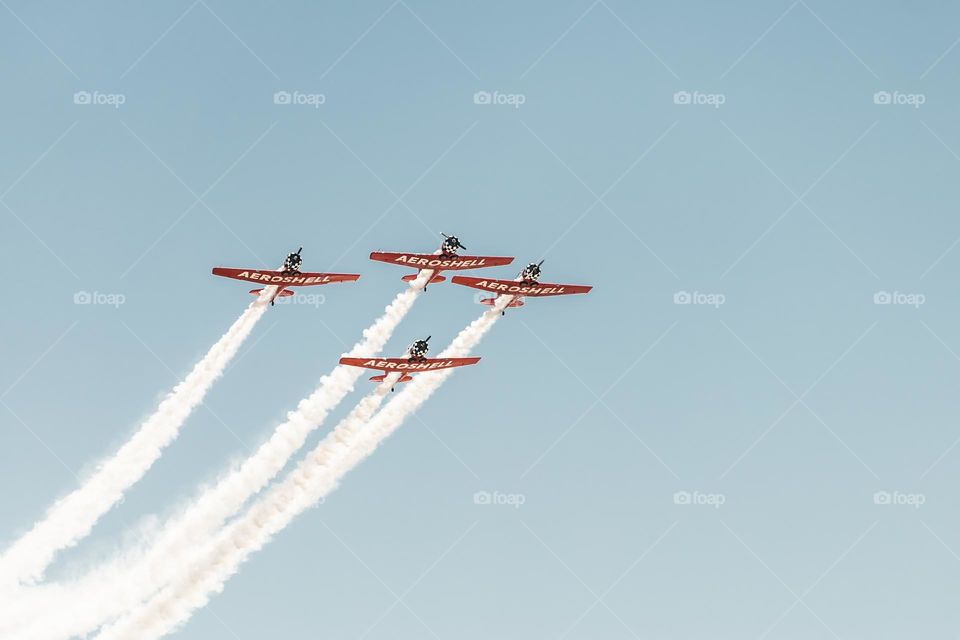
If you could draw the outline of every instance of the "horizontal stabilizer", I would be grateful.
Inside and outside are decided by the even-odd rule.
[[[370,377],[369,380],[375,382],[383,382],[386,378],[388,374],[383,374]],[[408,382],[414,379],[412,376],[407,374],[405,374],[396,381],[397,383],[404,382]]]
[[[294,295],[294,292],[289,290],[285,289],[277,293],[275,297],[289,297]],[[259,296],[263,289],[254,289],[249,291],[250,294]]]
[[[447,278],[443,276],[436,274],[432,276],[427,284],[431,284],[438,283],[446,281]],[[416,274],[409,274],[402,277],[403,282],[411,282],[415,280],[419,277],[419,272]]]
[[[524,306],[524,303],[519,297],[512,300],[507,306],[509,308],[514,308]],[[496,298],[485,298],[480,300],[480,303],[485,305],[492,306],[496,303]]]

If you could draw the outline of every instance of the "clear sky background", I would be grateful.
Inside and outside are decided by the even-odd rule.
[[[478,350],[482,363],[458,373],[324,504],[308,512],[251,561],[176,638],[317,638],[951,638],[960,624],[959,446],[960,315],[955,274],[960,263],[958,86],[960,10],[950,2],[512,2],[228,3],[221,0],[75,3],[4,0],[0,9],[0,257],[6,285],[0,317],[0,536],[9,541],[125,438],[250,302],[243,285],[210,276],[212,266],[275,267],[287,252],[304,246],[304,269],[361,272],[359,283],[323,287],[324,305],[271,308],[237,359],[156,466],[51,574],[68,575],[115,549],[141,519],[171,510],[262,440],[400,290],[401,271],[366,259],[373,249],[434,250],[442,232],[457,233],[471,251],[545,261],[545,280],[596,285],[588,296],[533,301],[500,321]],[[432,286],[395,334],[390,353],[429,333],[442,345],[481,311],[469,289]],[[325,96],[319,107],[273,103],[278,90]],[[77,91],[123,95],[122,106],[73,103]],[[123,295],[122,306],[74,304],[78,292]],[[522,95],[523,105],[474,103],[477,91]],[[482,491],[522,496],[522,506],[475,504]],[[680,291],[702,301],[721,305],[674,303]]]

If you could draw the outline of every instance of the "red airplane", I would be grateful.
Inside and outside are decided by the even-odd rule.
[[[514,297],[506,307],[519,307],[524,305],[523,297],[540,297],[579,294],[584,294],[591,290],[593,286],[554,284],[544,284],[539,282],[543,260],[538,263],[532,263],[525,267],[517,280],[508,280],[486,279],[462,276],[455,276],[451,279],[453,283],[497,294],[494,298],[480,299],[481,304],[492,306],[500,295],[506,295]],[[505,310],[501,313],[505,315]]]
[[[359,279],[360,274],[348,274],[305,272],[300,271],[302,260],[300,255],[302,247],[296,253],[292,253],[287,256],[280,270],[275,271],[267,270],[245,269],[217,267],[213,268],[212,273],[218,276],[275,287],[275,291],[269,299],[271,306],[277,297],[288,297],[293,295],[290,287],[322,285],[337,282],[355,281]],[[264,289],[252,289],[249,293],[258,296]]]
[[[411,373],[434,371],[477,364],[481,357],[447,358],[427,358],[429,336],[425,339],[415,341],[408,349],[408,356],[400,358],[361,358],[343,357],[339,360],[340,364],[382,371],[384,372],[369,379],[374,382],[383,382],[389,374],[400,372],[401,376],[395,381],[398,383],[407,382],[413,379]]]
[[[429,254],[381,252],[373,252],[369,255],[372,260],[414,268],[418,270],[417,274],[406,275],[402,279],[407,282],[414,281],[422,270],[428,270],[433,272],[428,284],[443,282],[447,279],[440,275],[440,271],[451,270],[462,270],[505,265],[512,263],[513,257],[473,256],[460,256],[456,253],[456,249],[466,249],[456,236],[449,236],[442,234],[444,238],[439,253]]]

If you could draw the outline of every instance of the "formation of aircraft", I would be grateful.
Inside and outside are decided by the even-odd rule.
[[[439,251],[432,253],[371,252],[371,260],[417,269],[417,273],[405,275],[402,279],[407,282],[414,281],[423,270],[431,273],[425,285],[446,281],[441,271],[459,271],[512,264],[514,258],[499,256],[460,256],[457,251],[466,248],[456,236],[441,234],[443,238]],[[540,282],[543,260],[538,263],[529,263],[514,280],[472,277],[457,275],[452,278],[452,283],[492,293],[493,297],[480,300],[482,304],[493,306],[500,296],[511,296],[508,308],[522,307],[526,298],[557,296],[588,293],[593,287],[588,285],[546,284]],[[297,252],[288,254],[279,270],[263,270],[216,267],[211,271],[214,275],[258,284],[275,289],[268,298],[272,306],[277,297],[293,296],[292,287],[311,286],[359,280],[360,274],[301,272],[302,246]],[[413,379],[413,374],[473,365],[480,361],[480,357],[442,358],[427,358],[430,336],[411,343],[403,357],[391,358],[375,357],[341,357],[340,364],[369,369],[382,372],[369,378],[374,382],[384,382],[390,374],[399,374],[394,383],[408,382]],[[260,295],[264,288],[250,290],[251,294]]]
[[[318,272],[303,272],[299,270],[302,263],[301,248],[297,252],[288,254],[279,270],[267,270],[215,267],[212,271],[213,275],[274,287],[276,287],[269,299],[270,304],[274,306],[275,298],[293,296],[292,287],[323,285],[338,282],[356,281],[360,278],[359,274],[326,273]],[[249,290],[249,294],[260,295],[263,288]]]

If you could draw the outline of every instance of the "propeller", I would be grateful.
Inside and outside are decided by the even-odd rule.
[[[300,255],[302,248],[301,246],[296,253],[290,253],[284,261],[284,268],[297,269],[302,262],[302,258]]]
[[[440,233],[444,238],[448,240],[452,240],[454,245],[459,248],[466,250],[467,249],[460,241],[456,236],[449,236],[444,233]]]
[[[411,357],[421,357],[429,351],[429,347],[428,342],[432,336],[429,336],[425,339],[421,339],[414,342],[410,349]]]

